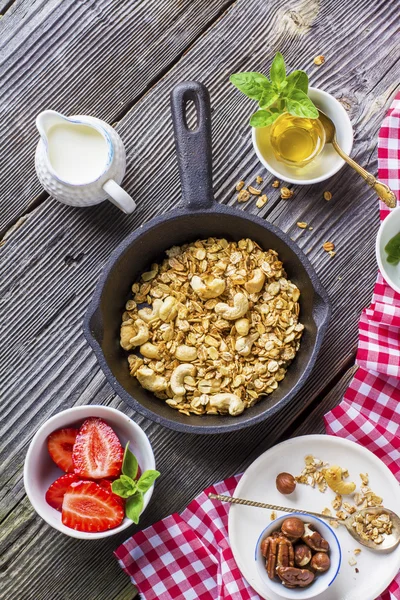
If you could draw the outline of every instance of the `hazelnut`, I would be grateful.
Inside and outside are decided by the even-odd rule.
[[[300,538],[304,535],[304,525],[303,521],[296,517],[292,517],[284,520],[281,527],[281,531],[285,536],[288,539],[293,542],[297,541]]]
[[[300,544],[294,548],[294,559],[296,567],[305,567],[310,562],[312,558],[312,554],[310,548],[304,544]]]
[[[322,552],[317,552],[312,558],[310,567],[315,571],[319,573],[322,573],[327,571],[330,567],[330,559],[328,555],[326,553]]]
[[[276,478],[276,487],[279,492],[286,495],[291,494],[295,490],[296,486],[296,482],[294,478],[291,474],[285,472],[281,472]]]

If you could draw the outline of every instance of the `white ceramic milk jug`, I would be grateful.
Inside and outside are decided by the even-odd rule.
[[[81,115],[66,117],[56,111],[48,110],[39,114],[35,122],[41,137],[36,150],[35,165],[39,180],[48,193],[61,202],[69,205],[82,207],[97,204],[108,199],[125,213],[132,213],[136,207],[134,200],[119,185],[124,177],[126,166],[125,150],[121,138],[113,128],[105,122],[94,117]]]

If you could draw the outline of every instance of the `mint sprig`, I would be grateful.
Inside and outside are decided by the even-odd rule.
[[[136,524],[138,524],[141,513],[143,509],[144,499],[144,495],[153,484],[155,480],[159,477],[160,473],[155,470],[148,470],[144,472],[136,482],[138,470],[138,462],[135,456],[129,449],[129,441],[125,448],[122,466],[122,475],[112,483],[112,489],[113,493],[123,498],[127,499],[125,510],[126,516]]]
[[[232,74],[230,78],[231,83],[247,96],[258,102],[260,109],[250,117],[250,125],[254,127],[265,127],[271,125],[282,113],[287,112],[297,117],[318,118],[318,110],[308,96],[308,75],[303,71],[297,70],[286,76],[286,70],[283,55],[279,51],[275,56],[270,69],[270,80],[263,74],[256,72],[245,72]]]

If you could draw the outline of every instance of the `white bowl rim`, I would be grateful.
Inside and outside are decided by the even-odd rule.
[[[383,278],[390,287],[396,292],[400,294],[400,286],[397,286],[388,275],[380,250],[380,244],[384,228],[390,220],[394,219],[393,215],[398,215],[400,212],[400,206],[396,206],[386,217],[380,224],[376,239],[375,248],[376,259],[378,264],[379,270]],[[400,228],[400,216],[399,218],[399,230]]]
[[[127,415],[115,408],[101,405],[81,405],[66,409],[57,413],[42,423],[30,442],[25,458],[23,475],[25,491],[32,506],[35,511],[48,525],[73,538],[89,540],[105,538],[119,533],[133,525],[133,522],[125,516],[123,522],[118,527],[102,532],[81,532],[67,527],[60,522],[54,523],[49,521],[45,512],[36,504],[28,475],[28,466],[33,457],[34,446],[42,434],[44,429],[50,424],[60,419],[60,415],[71,416],[71,422],[79,420],[79,413],[100,409],[105,412],[110,413],[121,419],[126,419],[136,432],[139,437],[141,442],[147,446],[150,456],[151,469],[155,469],[155,459],[151,444],[146,434],[140,426]],[[144,496],[143,513],[149,503],[154,490],[154,483]],[[67,427],[68,423],[60,427]]]
[[[253,147],[260,162],[268,171],[281,180],[298,185],[306,185],[318,183],[326,180],[334,175],[347,163],[340,157],[337,165],[322,175],[311,179],[297,179],[294,177],[288,177],[272,167],[264,158],[258,148],[256,140],[256,128],[252,127],[252,139]],[[346,111],[340,102],[331,94],[321,89],[309,86],[309,91],[315,92],[320,95],[331,98],[336,104],[341,114],[350,135],[350,144],[349,155],[352,149],[354,140],[354,134],[352,125],[349,117]]]
[[[259,562],[258,561],[258,555],[260,544],[262,540],[265,535],[265,532],[271,528],[277,522],[290,517],[297,517],[304,521],[308,516],[318,521],[330,531],[334,538],[339,552],[339,558],[336,572],[326,588],[330,587],[336,578],[340,570],[342,559],[342,553],[340,544],[338,539],[332,527],[327,523],[320,518],[314,515],[309,515],[302,513],[292,512],[288,517],[288,514],[282,515],[270,523],[264,528],[259,537],[256,543],[255,552],[255,561]],[[311,598],[322,593],[321,590],[315,594],[308,596],[308,598]],[[307,599],[303,596],[302,600],[306,600]],[[311,587],[308,589],[312,589]],[[276,592],[278,595],[280,594]]]

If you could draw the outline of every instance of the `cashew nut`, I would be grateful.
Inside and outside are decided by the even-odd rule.
[[[176,367],[172,373],[170,381],[170,385],[172,392],[176,395],[181,396],[185,395],[187,390],[184,386],[184,378],[188,376],[195,376],[196,369],[193,365],[189,364],[182,364]]]
[[[240,336],[245,336],[247,335],[250,328],[250,321],[246,318],[241,318],[241,319],[236,320],[234,325],[237,332]]]
[[[163,303],[161,299],[155,299],[151,307],[147,307],[143,308],[138,311],[138,315],[144,322],[149,323],[160,318],[159,315],[159,311]]]
[[[136,330],[133,323],[133,319],[129,319],[122,322],[120,330],[120,344],[123,349],[128,350],[132,349],[132,345],[130,343],[130,339],[136,334]]]
[[[197,357],[197,351],[195,347],[185,345],[181,345],[176,348],[175,355],[175,357],[179,360],[183,362],[190,362],[194,361]]]
[[[215,307],[215,312],[220,315],[227,320],[235,320],[245,315],[248,310],[249,306],[248,299],[243,293],[239,292],[234,295],[233,301],[233,306],[229,306],[228,304],[224,303],[218,303]]]
[[[150,391],[155,392],[161,392],[165,390],[167,386],[167,382],[165,378],[161,376],[156,374],[153,370],[144,366],[136,371],[136,376],[138,380],[142,387]]]
[[[164,300],[159,310],[159,316],[164,322],[168,322],[172,320],[177,316],[178,310],[177,303],[176,299],[172,296],[167,296]]]
[[[246,290],[249,294],[256,293],[260,292],[264,285],[265,281],[265,275],[261,269],[258,268],[253,271],[253,275],[251,279],[246,282],[244,286]]]
[[[145,343],[149,338],[149,330],[147,325],[141,319],[137,319],[134,323],[137,331],[136,335],[130,339],[130,343],[132,347],[139,346]]]
[[[203,279],[196,275],[192,277],[190,283],[191,287],[200,298],[205,300],[208,299],[212,299],[217,297],[223,293],[225,289],[225,280],[209,276]]]
[[[155,359],[160,360],[160,356],[158,347],[150,342],[147,342],[141,346],[140,347],[140,353],[145,357],[151,359]]]
[[[232,416],[236,416],[242,413],[245,407],[244,403],[239,396],[231,393],[221,393],[210,396],[209,406],[216,409],[220,412],[228,412]]]
[[[126,350],[131,350],[133,347],[143,345],[149,338],[149,331],[147,325],[140,319],[135,320],[134,322],[130,319],[123,322],[121,326],[120,335],[120,343],[122,347]]]
[[[255,332],[257,333],[250,334],[245,337],[238,338],[235,345],[235,348],[238,353],[243,356],[247,356],[251,353],[251,349],[253,344],[259,337],[259,333]]]
[[[323,471],[323,474],[328,485],[335,493],[342,495],[348,495],[354,492],[356,485],[354,482],[347,482],[342,479],[342,468],[336,465],[334,465]]]

